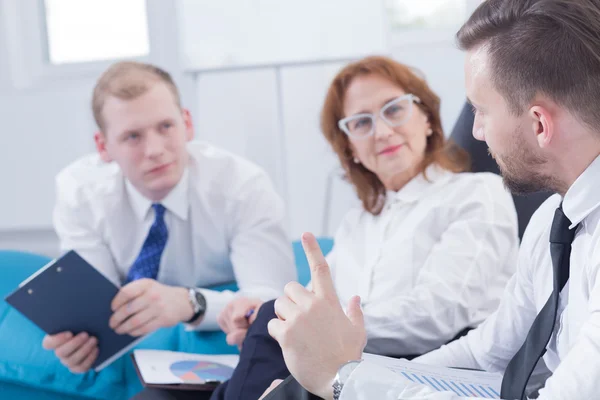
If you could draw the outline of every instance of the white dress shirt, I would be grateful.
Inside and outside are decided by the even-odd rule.
[[[563,206],[564,213],[577,228],[570,259],[570,278],[560,296],[557,322],[543,359],[552,374],[540,391],[538,400],[598,399],[600,371],[600,252],[600,186],[597,181],[600,174],[600,157],[598,157],[573,184],[564,197]],[[526,230],[520,252],[517,272],[510,280],[497,311],[475,330],[465,337],[415,360],[421,363],[471,368],[503,373],[509,362],[523,343],[536,316],[547,301],[553,289],[553,270],[549,244],[549,235],[555,210],[560,204],[561,198],[557,194],[548,199],[533,216]],[[453,393],[439,392],[408,381],[381,367],[362,362],[351,376],[342,393],[341,399],[391,399],[452,400],[459,398]]]
[[[353,295],[360,295],[368,337],[367,352],[388,355],[419,355],[435,349],[452,339],[465,328],[477,326],[496,309],[505,286],[515,269],[518,246],[517,218],[512,197],[504,187],[499,176],[488,173],[452,173],[433,166],[427,169],[428,181],[421,173],[397,192],[388,192],[382,213],[375,216],[361,209],[355,209],[347,214],[335,236],[334,248],[327,258],[330,265],[337,293],[342,305],[346,306]]]
[[[166,208],[165,221],[168,228],[168,240],[161,259],[157,280],[167,285],[206,287],[236,281],[240,289],[239,294],[268,300],[281,295],[285,284],[297,278],[291,245],[284,230],[284,205],[264,171],[248,161],[202,142],[195,141],[188,144],[189,163],[181,180],[161,203]],[[151,201],[140,194],[125,178],[117,165],[104,163],[96,154],[78,160],[59,173],[56,180],[57,198],[54,214],[54,224],[63,251],[73,249],[114,283],[120,286],[125,280],[128,272],[141,250],[155,217]],[[233,299],[234,293],[201,289],[207,301],[207,310],[202,323],[197,326],[199,330],[218,330],[216,318],[227,303]]]

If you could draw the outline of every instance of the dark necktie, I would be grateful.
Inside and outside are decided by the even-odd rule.
[[[550,249],[553,268],[553,290],[548,300],[535,319],[522,346],[509,363],[507,367],[502,381],[501,392],[501,398],[508,400],[521,400],[525,398],[525,391],[527,383],[537,362],[544,354],[553,331],[558,309],[559,295],[569,277],[569,266],[571,250],[571,245],[575,235],[576,227],[570,230],[571,221],[563,214],[562,205],[555,212],[550,235]]]
[[[140,252],[129,271],[127,277],[127,283],[142,278],[147,278],[156,279],[158,273],[161,257],[167,242],[168,236],[168,232],[166,224],[164,220],[165,207],[160,204],[153,204],[152,206],[155,212],[155,220],[151,227]]]

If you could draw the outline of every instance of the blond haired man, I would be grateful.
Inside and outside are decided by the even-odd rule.
[[[93,93],[92,109],[99,130],[94,137],[98,153],[80,159],[63,170],[56,178],[57,200],[54,215],[54,224],[63,250],[73,249],[111,280],[122,287],[112,303],[113,315],[107,323],[118,333],[140,336],[160,328],[186,322],[188,329],[218,330],[217,317],[236,296],[231,292],[219,292],[199,288],[235,281],[245,296],[265,300],[278,296],[286,283],[296,278],[291,247],[284,230],[284,207],[265,172],[250,162],[204,143],[193,141],[194,132],[190,112],[182,107],[177,87],[168,73],[152,65],[122,61],[110,67],[99,79]],[[81,373],[88,370],[98,355],[97,339],[84,332],[75,336],[69,331],[44,338],[43,348],[51,349],[72,372]],[[228,308],[227,313],[244,315],[252,304],[236,309]],[[246,324],[246,318],[233,318],[231,323]],[[223,327],[226,332],[236,330],[234,325]]]

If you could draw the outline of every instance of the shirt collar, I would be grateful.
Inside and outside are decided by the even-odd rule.
[[[432,163],[425,171],[427,178],[421,172],[398,191],[396,192],[389,190],[387,191],[386,200],[386,206],[396,202],[410,203],[415,202],[426,196],[430,190],[439,184],[445,182],[451,178],[453,174],[450,172]]]
[[[188,194],[189,182],[189,175],[188,168],[185,168],[182,177],[178,183],[160,203],[168,210],[184,221],[188,219],[189,205],[189,198]],[[128,194],[134,212],[140,221],[144,220],[153,202],[144,196],[126,179],[125,181]]]
[[[591,213],[600,206],[600,187],[598,184],[598,178],[600,175],[600,156],[598,156],[576,180],[568,190],[563,199],[563,211],[572,223],[570,230],[581,222]]]

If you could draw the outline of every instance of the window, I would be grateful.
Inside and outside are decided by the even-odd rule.
[[[419,1],[411,0],[385,0],[385,4],[392,31],[396,31],[426,29],[446,30],[455,28],[463,23],[467,16],[467,0],[423,0]]]
[[[44,0],[44,5],[47,39],[47,58],[49,63],[54,65],[148,56],[150,52],[146,4],[146,0]]]

